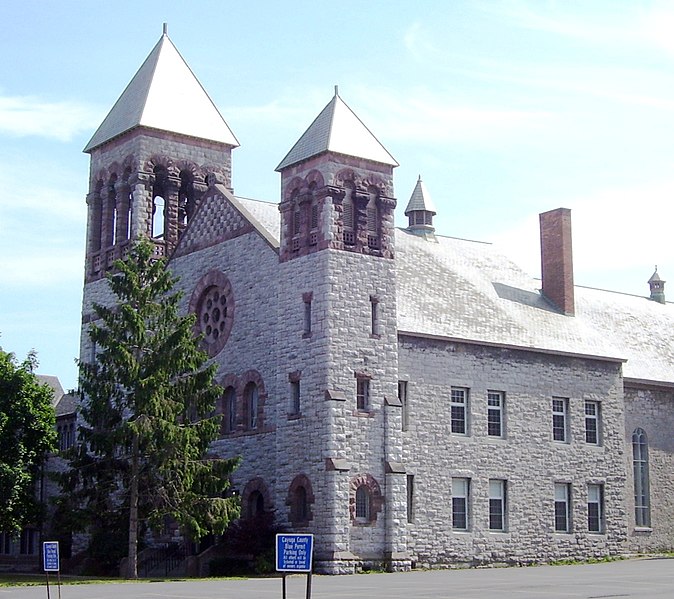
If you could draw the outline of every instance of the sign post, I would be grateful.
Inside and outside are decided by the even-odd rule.
[[[283,599],[286,599],[286,576],[287,572],[308,573],[306,592],[306,599],[311,599],[311,586],[313,547],[313,534],[276,534],[276,571],[282,572]]]
[[[58,541],[45,541],[43,544],[43,568],[46,574],[47,586],[47,598],[50,599],[49,576],[49,572],[57,572],[58,588],[58,597],[61,598],[60,587],[60,564],[59,545]]]

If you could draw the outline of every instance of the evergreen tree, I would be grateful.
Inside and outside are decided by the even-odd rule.
[[[56,441],[55,416],[53,405],[53,390],[47,385],[41,384],[33,373],[37,363],[35,356],[32,352],[23,363],[17,364],[12,354],[0,350],[0,530],[15,535],[25,526],[37,524],[43,515],[38,495],[38,488],[42,467],[50,452],[54,450]]]
[[[225,496],[231,474],[238,464],[238,459],[218,459],[208,454],[209,445],[219,434],[220,416],[215,414],[215,403],[223,390],[214,383],[215,365],[206,366],[208,357],[199,347],[193,332],[194,315],[180,316],[178,312],[180,293],[172,291],[176,282],[162,260],[153,260],[153,244],[145,240],[137,242],[126,262],[118,261],[107,282],[117,301],[113,306],[93,305],[98,319],[89,329],[89,335],[97,350],[95,362],[80,362],[80,381],[83,397],[81,416],[84,423],[79,429],[81,443],[72,458],[71,469],[63,485],[75,485],[77,492],[74,498],[83,507],[94,536],[119,522],[122,513],[126,512],[128,527],[128,577],[137,578],[138,544],[146,524],[154,528],[162,527],[168,518],[175,521],[190,538],[198,539],[208,533],[221,534],[239,512],[238,498]]]

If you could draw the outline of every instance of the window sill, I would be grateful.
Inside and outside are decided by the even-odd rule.
[[[301,413],[292,413],[287,415],[287,420],[292,421],[301,419],[302,415]]]
[[[649,534],[653,532],[653,528],[652,527],[642,526],[638,526],[633,529],[634,534]]]
[[[374,417],[375,413],[375,411],[374,410],[362,409],[357,409],[353,414],[358,417]]]

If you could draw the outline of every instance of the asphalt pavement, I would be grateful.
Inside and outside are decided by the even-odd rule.
[[[646,558],[605,563],[556,566],[420,571],[389,574],[364,574],[345,576],[312,576],[312,598],[317,599],[613,599],[674,599],[674,558]],[[60,587],[60,599],[282,599],[282,583],[280,578],[224,579],[165,582],[127,582],[123,583],[64,585]],[[0,587],[0,599],[44,599],[47,595],[46,585],[29,587]],[[306,599],[307,575],[294,575],[287,578],[287,599]],[[50,589],[50,599],[59,599],[59,589],[52,585]]]

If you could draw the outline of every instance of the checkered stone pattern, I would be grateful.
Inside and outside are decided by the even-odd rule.
[[[229,202],[224,196],[213,191],[206,193],[193,220],[189,225],[183,236],[175,253],[176,256],[182,256],[198,250],[213,246],[219,243],[239,236],[251,230],[251,226],[244,218]]]

